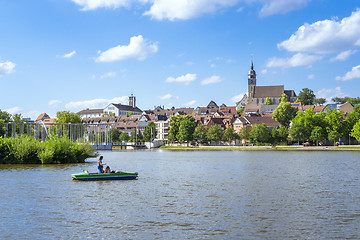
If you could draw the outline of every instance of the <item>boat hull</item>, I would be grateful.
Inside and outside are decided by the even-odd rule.
[[[74,179],[72,180],[89,181],[109,180],[130,180],[137,179],[138,175],[138,173],[123,172],[113,173],[105,173],[101,174],[97,173],[89,173],[83,172],[85,173],[79,173],[73,174],[70,176]]]

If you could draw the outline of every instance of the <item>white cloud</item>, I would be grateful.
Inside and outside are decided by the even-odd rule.
[[[0,77],[4,75],[14,73],[15,71],[15,66],[17,65],[12,62],[8,61],[5,62],[0,62]]]
[[[69,58],[73,57],[76,53],[75,49],[74,51],[71,52],[64,55],[63,54],[63,58]]]
[[[360,11],[359,9],[352,13],[350,17],[344,18],[340,21],[335,20],[337,19],[319,21],[312,24],[305,24],[298,29],[289,39],[282,42],[278,45],[278,49],[285,49],[292,52],[306,52],[323,54],[341,51],[354,47],[359,46],[360,40]]]
[[[354,79],[360,79],[360,65],[353,67],[351,71],[346,73],[345,75],[341,77],[342,76],[338,76],[337,75],[336,80],[341,81],[346,81]]]
[[[115,77],[116,76],[116,72],[108,72],[100,76],[100,79],[109,78]]]
[[[177,20],[184,20],[198,17],[205,14],[212,14],[230,7],[235,7],[235,12],[240,12],[244,11],[244,7],[235,6],[239,3],[242,2],[250,4],[253,2],[259,2],[263,5],[259,14],[261,16],[267,16],[280,13],[285,13],[305,7],[310,0],[190,0],[192,1],[186,0],[71,0],[75,3],[80,6],[82,11],[94,10],[98,8],[110,8],[114,9],[122,7],[129,9],[132,5],[136,5],[136,7],[146,5],[151,5],[149,10],[145,11],[143,15],[149,16],[153,19],[162,20],[168,20],[172,21]]]
[[[148,57],[154,54],[158,51],[158,43],[155,43],[145,40],[142,35],[130,37],[130,41],[129,45],[119,45],[115,47],[99,53],[101,55],[95,60],[98,62],[111,62],[120,60],[131,59],[144,60]]]
[[[315,78],[315,75],[313,74],[309,74],[307,78],[307,79],[311,80]]]
[[[260,11],[259,15],[264,17],[280,13],[282,14],[290,12],[294,10],[297,10],[302,8],[306,6],[308,2],[312,1],[310,0],[261,0],[264,4],[261,10]]]
[[[94,10],[98,8],[114,8],[125,7],[129,7],[133,1],[131,0],[71,0],[75,3],[81,6],[83,11]]]
[[[289,58],[276,58],[276,57],[269,59],[266,66],[269,67],[279,67],[286,68],[304,66],[308,66],[312,64],[317,61],[321,60],[324,57],[320,56],[298,53]]]
[[[159,96],[160,99],[163,100],[167,100],[173,98],[174,96],[170,94],[167,94],[163,96]]]
[[[4,110],[7,112],[11,114],[12,115],[20,113],[23,109],[20,107],[17,106],[15,107]]]
[[[196,100],[192,100],[186,103],[182,104],[183,107],[191,107],[195,106],[195,105],[197,101]]]
[[[59,106],[62,102],[59,100],[50,100],[48,103],[49,106],[55,108]]]
[[[206,78],[201,81],[201,85],[205,85],[210,84],[219,83],[223,80],[222,79],[220,76],[214,75],[208,78]]]
[[[335,97],[345,97],[346,95],[346,94],[342,92],[341,87],[335,87],[337,88],[329,89],[325,89],[325,88],[320,90],[316,93],[316,97],[319,98],[325,98],[327,102],[331,102],[331,99]]]
[[[150,9],[150,10],[145,12],[144,15],[147,15],[154,19],[161,20],[167,19],[173,21],[177,19],[184,20],[197,17],[197,16],[210,13],[214,13],[219,10],[236,5],[240,0],[194,0],[190,1],[182,0],[153,0],[153,4]]]
[[[238,102],[243,98],[244,94],[244,93],[237,95],[231,98],[231,102],[235,103]]]
[[[344,51],[340,53],[335,57],[329,60],[332,62],[337,61],[344,61],[348,59],[349,57],[357,52],[356,50],[346,50],[348,51]]]
[[[168,83],[174,82],[183,83],[186,85],[188,85],[193,81],[195,81],[197,76],[196,74],[192,74],[188,73],[188,74],[180,76],[176,78],[173,77],[169,77],[164,81]]]
[[[66,109],[74,111],[77,111],[88,108],[103,108],[107,106],[107,105],[111,103],[115,103],[128,104],[128,97],[126,96],[121,96],[123,97],[119,97],[111,99],[95,99],[82,101],[72,102],[67,103],[65,106]]]

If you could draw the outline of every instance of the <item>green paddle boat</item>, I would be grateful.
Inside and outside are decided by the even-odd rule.
[[[128,172],[118,171],[110,173],[101,173],[103,174],[97,173],[90,173],[86,171],[85,171],[81,173],[71,174],[71,176],[73,179],[74,180],[89,181],[98,180],[131,180],[136,179],[138,178],[138,174],[137,172],[131,173],[133,172]]]

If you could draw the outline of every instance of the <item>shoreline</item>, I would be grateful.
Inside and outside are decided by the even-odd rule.
[[[233,150],[256,151],[360,151],[360,145],[343,145],[339,146],[305,146],[307,147],[301,146],[198,146],[194,147],[178,146],[163,146],[158,149],[171,150],[199,150],[199,151],[203,150],[207,151],[216,150]]]

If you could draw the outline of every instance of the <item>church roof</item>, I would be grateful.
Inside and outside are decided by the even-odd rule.
[[[284,85],[280,85],[278,86],[255,86],[255,89],[254,98],[258,98],[275,97],[281,97],[284,92]]]

